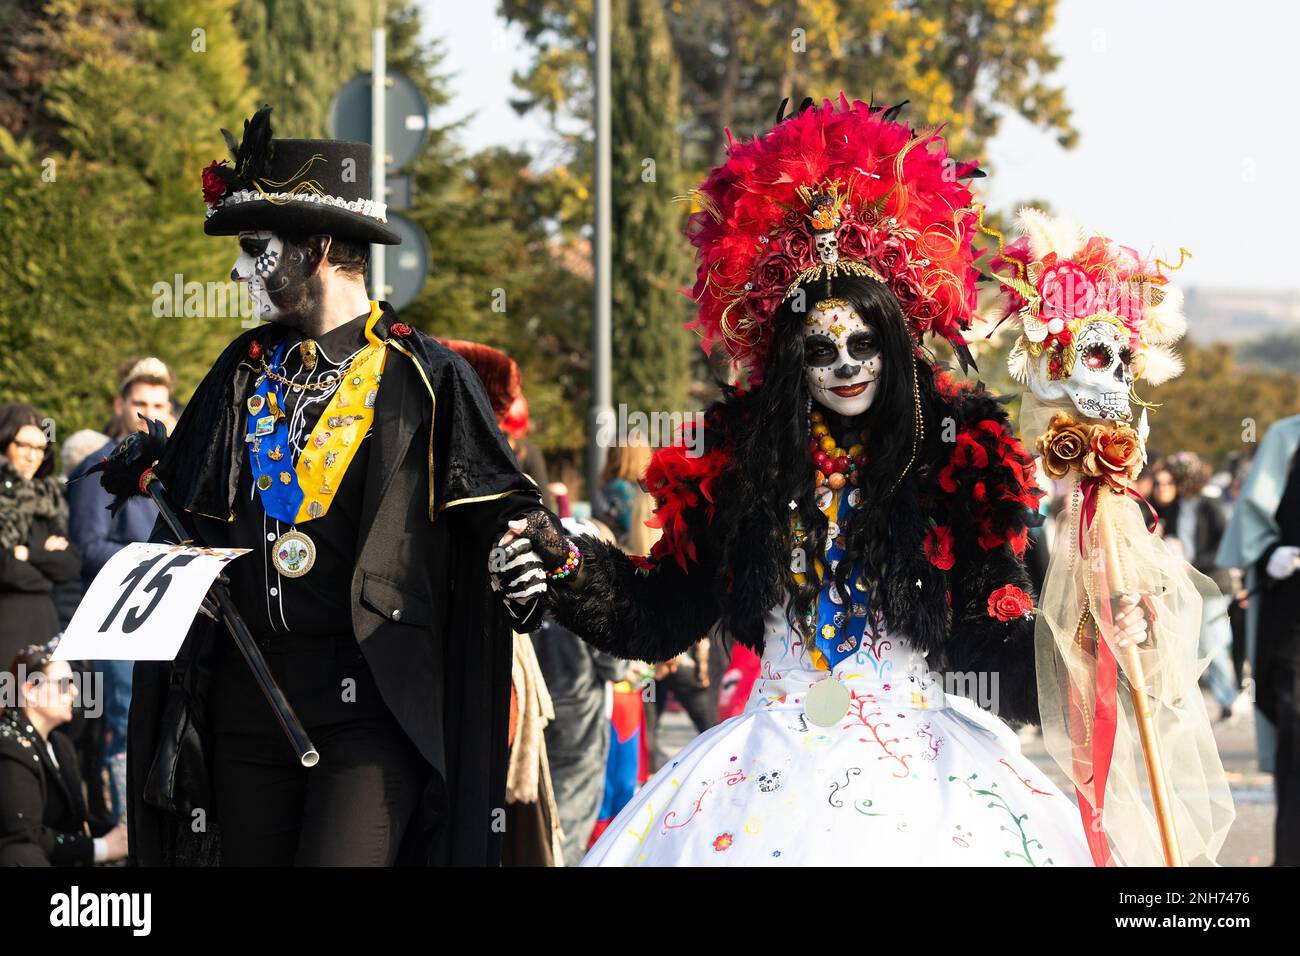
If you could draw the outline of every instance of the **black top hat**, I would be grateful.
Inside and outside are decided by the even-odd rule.
[[[400,244],[400,236],[386,225],[386,206],[371,199],[371,146],[365,143],[319,139],[272,139],[269,117],[272,107],[266,106],[245,122],[243,141],[236,145],[231,133],[221,130],[232,152],[233,166],[224,161],[211,163],[203,172],[203,192],[208,208],[204,231],[209,235],[232,235],[251,230],[328,235],[367,243]]]

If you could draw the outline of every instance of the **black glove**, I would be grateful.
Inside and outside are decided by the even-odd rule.
[[[570,554],[566,532],[559,520],[547,509],[537,508],[508,523],[508,528],[521,538],[526,538],[531,542],[533,551],[537,554],[546,570],[552,571],[564,564]],[[525,523],[522,529],[518,528],[520,520]]]

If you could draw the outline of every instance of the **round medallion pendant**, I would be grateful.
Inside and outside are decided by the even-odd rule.
[[[851,699],[850,691],[844,684],[832,677],[827,677],[812,686],[805,697],[805,713],[810,723],[820,727],[831,727],[843,719],[848,712]]]
[[[316,556],[316,546],[303,532],[292,530],[283,534],[273,544],[272,561],[280,575],[291,578],[304,576],[313,566]]]

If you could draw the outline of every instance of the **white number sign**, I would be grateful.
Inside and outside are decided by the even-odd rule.
[[[161,544],[133,543],[122,549],[105,564],[88,589],[54,654],[59,660],[174,660],[208,589],[226,562],[247,553],[247,549],[220,549]]]

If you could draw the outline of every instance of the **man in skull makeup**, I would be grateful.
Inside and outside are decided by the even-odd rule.
[[[137,664],[130,739],[132,852],[144,864],[221,860],[226,865],[392,865],[397,862],[489,865],[500,860],[500,835],[491,814],[504,803],[512,628],[529,629],[541,614],[538,598],[505,603],[489,588],[488,552],[509,519],[542,510],[536,486],[520,472],[475,373],[461,357],[401,322],[387,303],[369,301],[364,282],[370,243],[399,242],[370,196],[370,146],[340,141],[272,139],[267,107],[247,122],[232,164],[214,163],[204,172],[207,234],[238,237],[239,253],[230,277],[246,285],[261,325],[230,344],[198,388],[156,468],[189,530],[203,544],[252,550],[227,568],[231,593],[275,676],[321,755],[318,767],[301,768],[225,629],[200,615],[175,664]],[[192,813],[201,808],[211,825],[197,838],[191,831]]]
[[[916,134],[887,110],[841,99],[804,107],[752,142],[736,143],[699,190],[689,232],[699,255],[696,326],[707,349],[720,344],[748,377],[705,413],[704,433],[657,452],[644,477],[664,533],[648,557],[629,557],[589,536],[565,542],[574,558],[519,521],[502,540],[508,555],[538,554],[548,568],[566,556],[571,572],[544,584],[556,619],[599,648],[624,658],[668,660],[714,627],[763,655],[762,671],[744,712],[697,739],[638,793],[589,853],[584,864],[713,865],[729,864],[1088,865],[1083,827],[1073,804],[1022,756],[1007,726],[968,698],[1017,723],[1037,720],[1031,588],[1022,558],[1038,500],[1031,459],[1013,435],[1000,401],[934,367],[920,348],[926,332],[946,337],[963,364],[969,359],[963,336],[975,317],[973,236],[979,215],[963,179],[978,174],[974,164],[952,162],[938,134]],[[1121,622],[1132,641],[1142,637],[1140,609]]]

